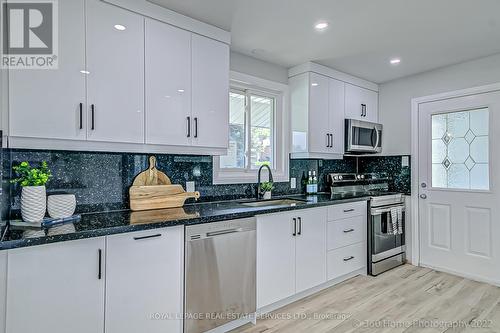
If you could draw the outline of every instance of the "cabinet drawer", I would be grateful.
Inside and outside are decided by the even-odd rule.
[[[332,221],[328,223],[327,232],[327,237],[328,250],[331,250],[365,241],[366,239],[366,231],[367,227],[365,222],[366,220],[364,216],[356,216],[349,218],[340,220]]]
[[[328,220],[331,221],[336,220],[343,219],[355,216],[367,216],[367,201],[361,201],[359,202],[354,202],[352,203],[335,205],[328,207]]]
[[[362,268],[366,266],[366,243],[364,242],[333,250],[328,252],[327,259],[328,280],[344,275]]]

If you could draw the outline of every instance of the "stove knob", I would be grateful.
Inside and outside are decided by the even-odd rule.
[[[361,175],[360,178],[363,179],[365,178],[365,175]]]
[[[356,179],[360,180],[358,179],[361,179],[361,177],[362,176],[358,175],[357,174]]]
[[[339,175],[341,176],[338,176],[338,179],[341,180],[343,179],[343,176]]]
[[[333,176],[333,180],[338,180],[338,176]]]

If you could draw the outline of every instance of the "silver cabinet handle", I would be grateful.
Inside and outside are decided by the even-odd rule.
[[[292,236],[294,236],[294,238],[297,234],[297,219],[295,218],[291,219],[293,220],[293,225],[294,223],[293,230],[294,230]]]
[[[355,229],[350,228],[352,229],[343,230],[344,233],[349,233],[355,231]]]
[[[299,226],[298,229],[298,233],[296,234],[301,235],[302,231],[302,222],[301,217],[296,218],[298,219]]]
[[[356,209],[344,209],[343,212],[345,213],[352,212]]]
[[[351,257],[343,258],[344,263],[345,262],[349,261],[355,258],[354,256],[349,256]]]

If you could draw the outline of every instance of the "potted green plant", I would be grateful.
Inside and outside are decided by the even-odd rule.
[[[24,221],[29,222],[39,222],[44,218],[46,209],[46,190],[45,185],[52,176],[47,164],[44,160],[38,168],[32,167],[27,161],[23,161],[18,165],[13,167],[13,170],[17,177],[17,178],[11,180],[12,183],[16,183],[22,186],[21,199],[21,214]]]
[[[263,182],[262,184],[261,182],[260,189],[261,193],[263,193],[263,199],[268,200],[266,199],[271,199],[272,189],[273,191],[274,187],[273,182]]]

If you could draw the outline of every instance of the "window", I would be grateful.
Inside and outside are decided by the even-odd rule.
[[[274,169],[274,133],[275,97],[261,93],[255,93],[248,91],[238,91],[234,90],[229,93],[230,107],[229,136],[229,144],[228,155],[224,156],[220,158],[220,168],[257,169],[265,163]]]
[[[489,190],[489,110],[485,108],[476,110],[438,114],[432,116],[432,186],[439,188],[448,188],[478,190]]]
[[[214,175],[213,180],[215,184],[248,183],[256,182],[257,170],[263,165],[267,165],[273,170],[273,180],[278,181],[288,181],[288,166],[289,142],[287,134],[289,130],[285,109],[287,107],[288,89],[287,85],[258,78],[241,73],[231,72],[231,89],[229,93],[229,142],[227,155],[214,158]]]

